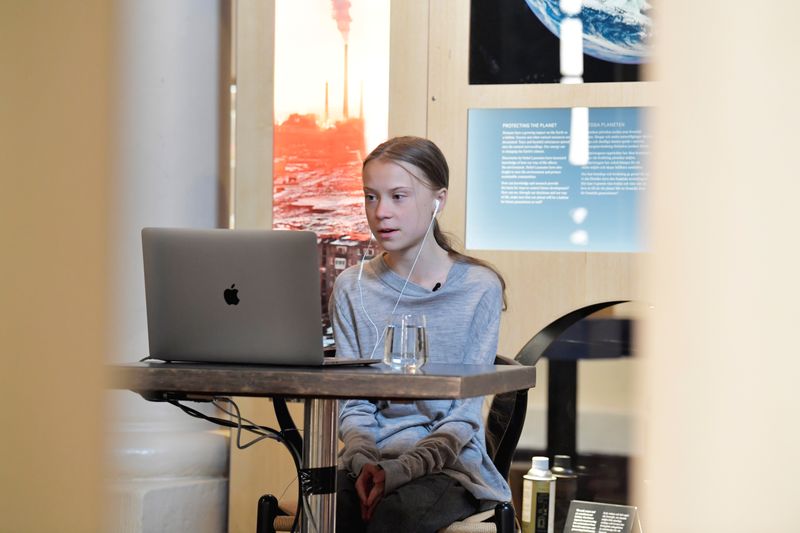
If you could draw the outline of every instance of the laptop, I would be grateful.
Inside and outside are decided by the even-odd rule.
[[[142,234],[149,349],[149,360],[313,366],[345,364],[370,364],[378,360],[329,358],[323,356],[319,264],[316,234],[305,231],[197,229],[144,228]]]

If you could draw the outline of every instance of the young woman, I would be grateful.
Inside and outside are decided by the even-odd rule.
[[[338,357],[383,357],[382,330],[393,312],[426,315],[430,363],[492,364],[496,353],[500,315],[504,305],[505,284],[501,276],[485,263],[454,251],[434,220],[447,204],[448,166],[442,153],[430,140],[414,137],[398,137],[381,144],[365,159],[362,170],[366,213],[370,229],[384,251],[365,264],[347,269],[337,278],[330,304]],[[486,453],[480,398],[460,400],[400,402],[343,401],[340,406],[340,436],[344,443],[338,477],[337,532],[428,533],[510,498],[510,489]]]

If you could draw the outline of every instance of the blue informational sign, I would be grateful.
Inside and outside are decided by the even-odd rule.
[[[589,110],[589,160],[586,166],[574,166],[568,160],[570,137],[570,109],[469,109],[467,183],[466,244],[467,249],[537,251],[634,252],[644,251],[640,220],[640,203],[648,183],[648,172],[645,160],[649,154],[650,139],[642,124],[643,108],[593,108]]]

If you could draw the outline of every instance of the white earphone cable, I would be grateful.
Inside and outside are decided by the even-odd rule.
[[[371,244],[374,239],[374,235],[370,232],[370,239],[367,248],[362,256],[357,282],[359,292],[361,308],[367,317],[375,332],[376,338],[379,338],[379,331],[377,326],[371,318],[365,307],[364,300],[363,291],[361,283],[361,279],[363,272],[364,265],[367,255],[374,255],[369,253],[371,249]],[[370,359],[371,359],[377,346],[377,342],[376,345],[373,349]]]
[[[438,213],[439,201],[436,200],[434,212],[411,267],[391,312],[390,317],[394,314],[401,300],[424,246],[431,229],[435,221],[436,214]],[[374,358],[375,352],[381,341],[382,341],[386,331],[386,326],[379,336],[377,327],[364,306],[363,299],[363,292],[361,286],[361,274],[364,260],[362,256],[362,263],[357,282],[359,287],[362,309],[370,322],[375,329],[376,335],[376,342],[371,352],[369,359]]]

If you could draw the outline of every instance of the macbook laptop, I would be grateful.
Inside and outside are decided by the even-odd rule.
[[[323,357],[319,265],[316,234],[303,231],[198,229],[144,228],[142,232],[146,302],[150,360],[287,365],[367,364],[375,361],[368,359],[340,359]]]

